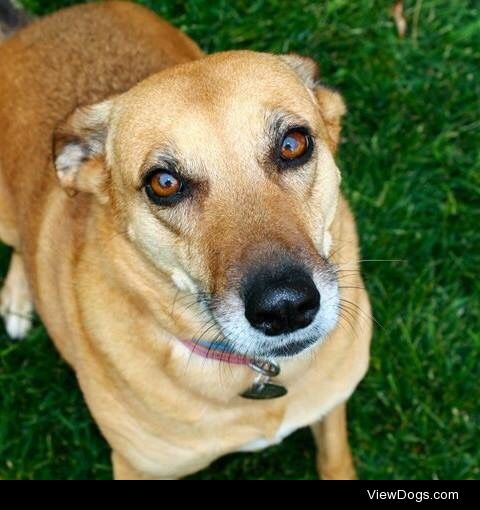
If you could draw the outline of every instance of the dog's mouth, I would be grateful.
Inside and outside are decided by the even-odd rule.
[[[310,348],[316,344],[319,338],[308,338],[304,340],[293,341],[280,346],[273,347],[266,349],[263,355],[266,359],[275,358],[292,357],[297,355]]]

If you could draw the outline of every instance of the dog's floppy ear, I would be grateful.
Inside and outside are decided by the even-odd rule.
[[[108,130],[109,119],[112,107],[112,99],[90,106],[77,108],[54,133],[54,162],[58,179],[61,185],[71,197],[78,192],[93,193],[101,203],[105,203],[109,200],[105,189],[108,178],[105,157],[105,146]]]
[[[328,131],[329,139],[329,146],[334,153],[339,141],[341,126],[341,118],[346,112],[345,104],[340,94],[333,90],[320,84],[318,66],[312,59],[295,54],[280,55],[281,60],[292,68],[298,76],[314,94],[317,100],[321,114],[325,122]]]

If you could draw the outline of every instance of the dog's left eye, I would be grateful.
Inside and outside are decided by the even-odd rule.
[[[280,160],[285,164],[294,164],[292,165],[300,164],[306,161],[311,154],[313,143],[311,136],[302,128],[292,128],[283,137],[280,144],[279,151]]]
[[[148,196],[153,202],[159,205],[170,205],[175,203],[181,199],[185,186],[185,184],[179,176],[175,172],[164,169],[153,169],[147,176],[145,180],[145,189]]]

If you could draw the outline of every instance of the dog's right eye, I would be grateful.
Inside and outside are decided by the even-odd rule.
[[[289,131],[284,137],[281,143],[280,152],[281,158],[285,160],[289,161],[300,158],[302,156],[307,152],[309,145],[309,140],[307,136],[303,131],[293,129]]]
[[[145,180],[145,188],[147,195],[152,201],[158,205],[171,205],[177,202],[182,198],[185,188],[185,184],[180,177],[173,171],[165,169],[153,169],[147,176]]]

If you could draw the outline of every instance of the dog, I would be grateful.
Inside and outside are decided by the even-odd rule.
[[[257,450],[279,442],[300,427],[311,426],[318,449],[316,466],[323,479],[355,479],[355,469],[347,439],[346,402],[367,371],[371,330],[369,298],[359,275],[358,243],[354,219],[340,188],[341,176],[334,159],[345,107],[341,95],[319,83],[316,64],[307,57],[236,51],[205,55],[192,40],[142,6],[116,1],[71,7],[30,23],[0,45],[0,239],[14,250],[1,295],[1,314],[12,339],[26,336],[34,307],[62,356],[73,368],[89,409],[111,448],[115,479],[176,479],[199,471],[221,456],[232,452]]]

